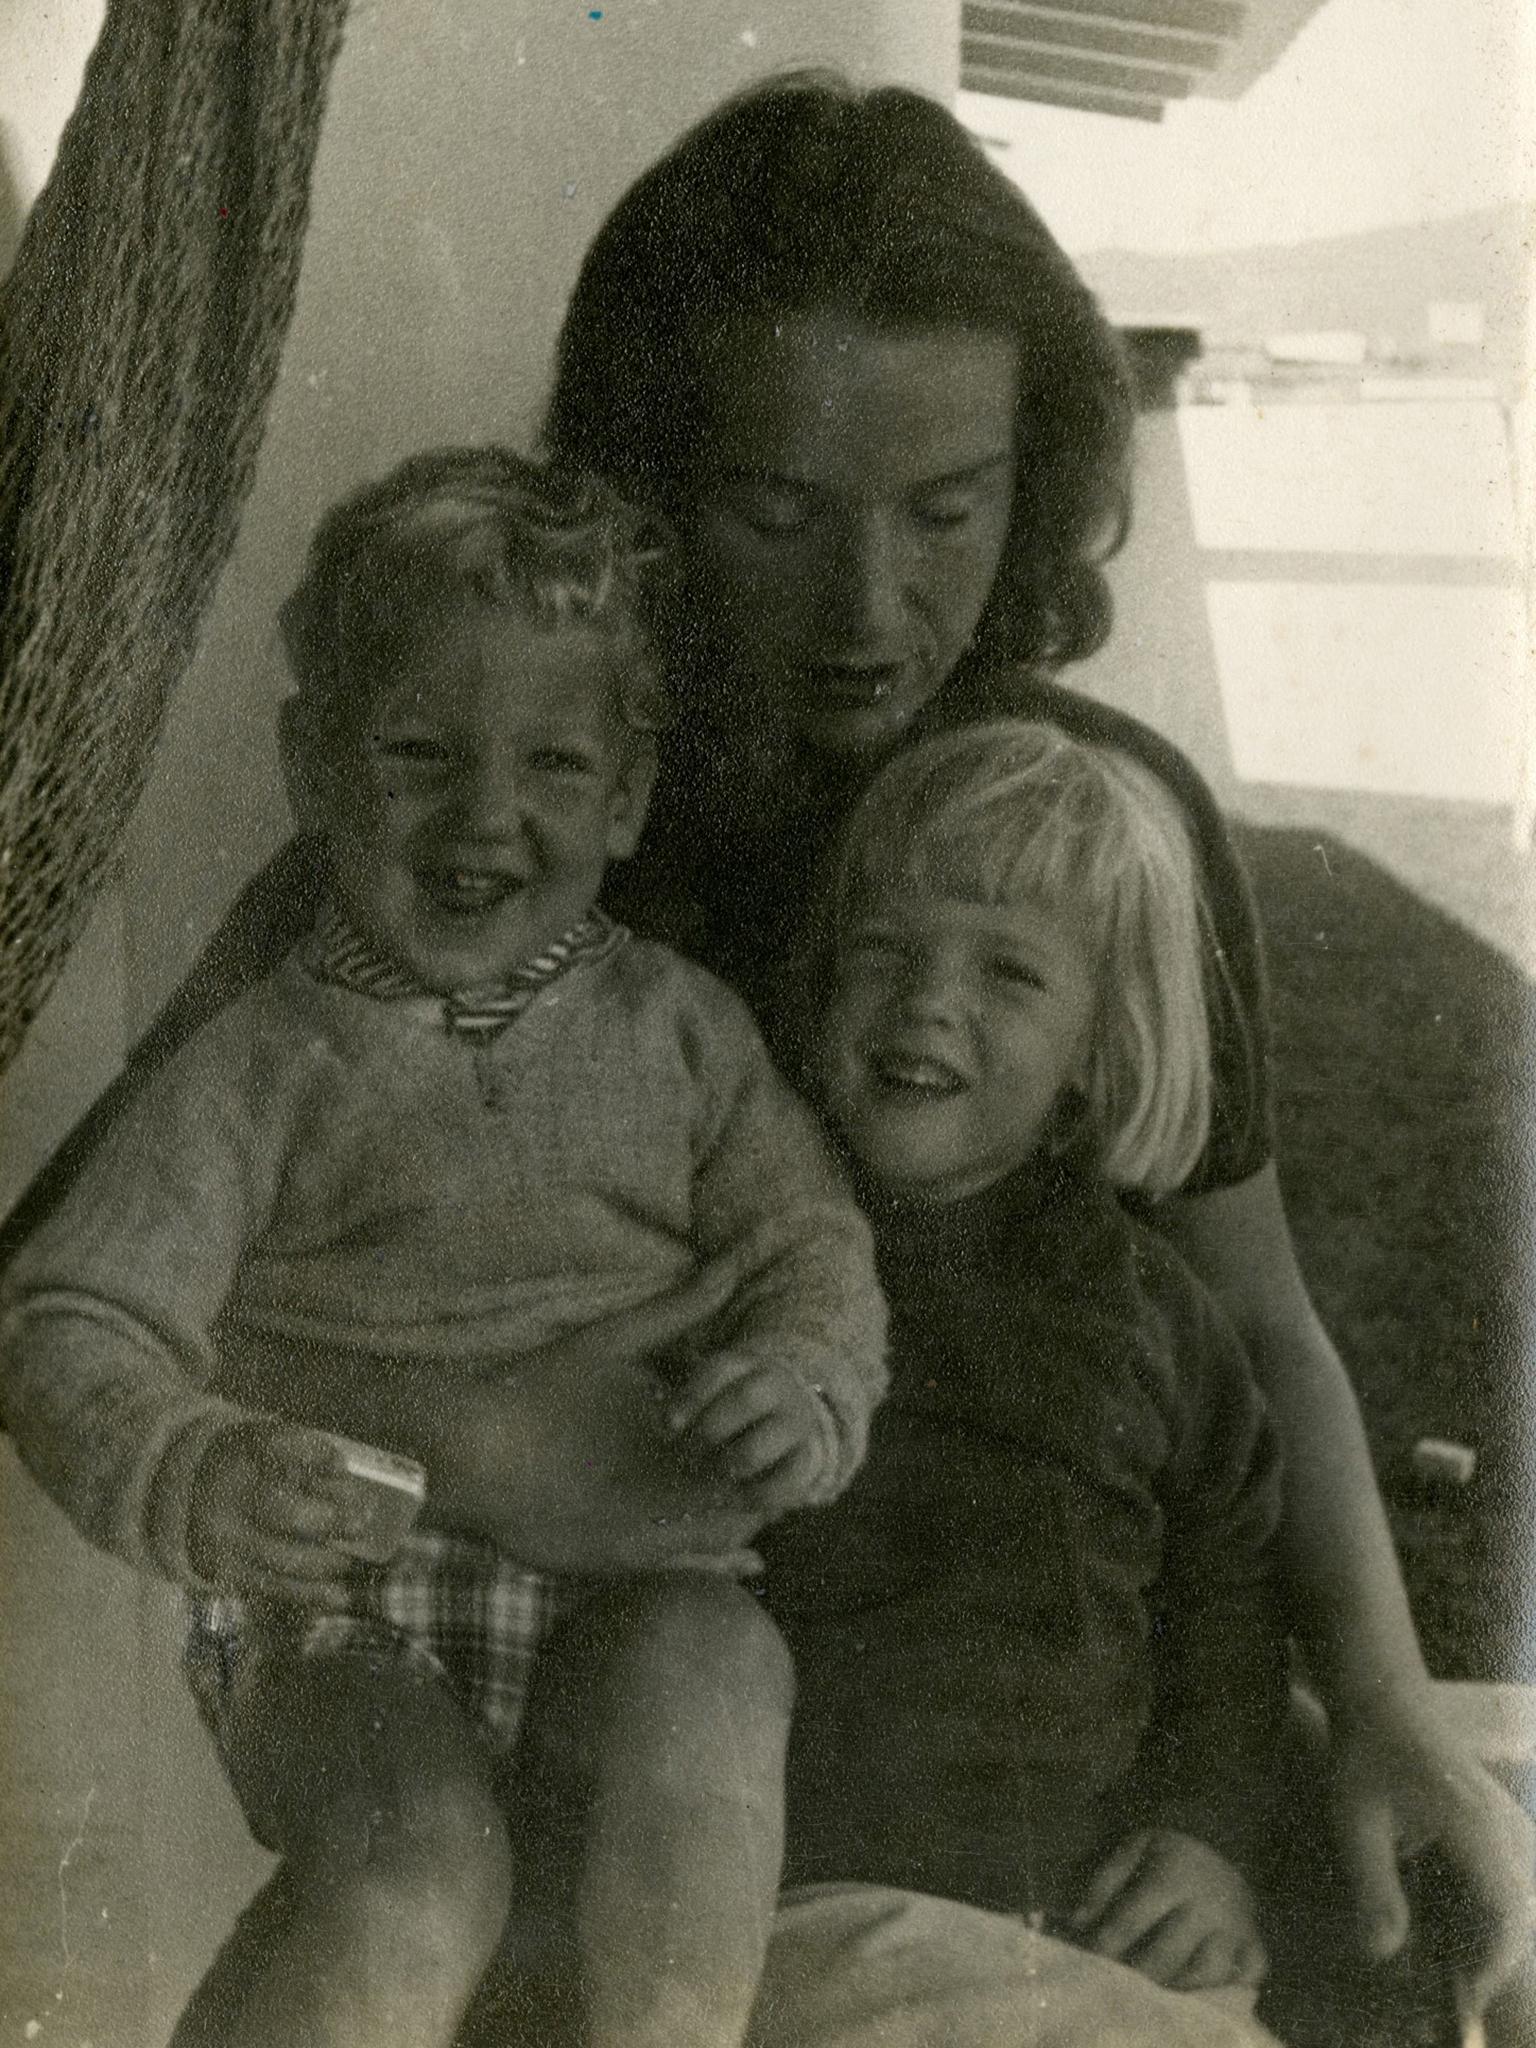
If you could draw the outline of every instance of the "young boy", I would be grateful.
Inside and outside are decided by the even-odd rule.
[[[271,977],[209,1025],[141,1094],[57,1216],[8,1274],[3,1339],[5,1417],[27,1464],[92,1541],[192,1594],[188,1676],[254,1834],[283,1859],[197,1997],[178,2038],[245,2044],[449,2043],[503,1934],[511,1892],[506,1804],[528,1673],[553,1627],[596,1592],[504,1553],[496,1538],[509,1449],[494,1394],[523,1373],[563,1374],[571,1404],[589,1402],[646,1329],[663,1336],[731,1299],[671,1362],[672,1422],[716,1469],[726,1513],[703,1528],[698,1563],[635,1588],[612,1638],[617,1754],[597,1797],[587,1893],[587,2041],[727,2043],[744,2031],[775,1891],[788,1685],[782,1646],[732,1571],[766,1511],[832,1498],[857,1467],[881,1380],[882,1311],[865,1228],[736,1000],[713,978],[618,928],[594,907],[607,863],[632,851],[644,817],[662,708],[637,619],[637,542],[626,514],[597,488],[488,450],[421,456],[323,522],[283,628],[299,691],[282,712],[282,756],[294,808],[323,845],[331,895],[316,929]],[[329,1432],[378,1440],[426,1465],[423,1528],[377,1542],[367,1458]]]
[[[830,985],[818,1055],[822,1096],[852,1158],[890,1305],[892,1380],[863,1471],[836,1505],[786,1523],[769,1538],[769,1598],[795,1654],[799,1695],[789,1757],[790,1881],[860,1878],[1030,1917],[1106,1958],[1102,2010],[1080,2038],[1119,2039],[1127,1963],[1169,1988],[1250,2000],[1264,1957],[1246,1873],[1262,1862],[1287,1695],[1284,1633],[1270,1575],[1279,1479],[1273,1438],[1245,1356],[1215,1305],[1167,1247],[1124,1214],[1118,1192],[1174,1188],[1204,1143],[1211,1097],[1201,914],[1190,852],[1174,802],[1144,767],[1044,727],[1014,722],[964,728],[907,749],[877,777],[853,814],[826,900]]]

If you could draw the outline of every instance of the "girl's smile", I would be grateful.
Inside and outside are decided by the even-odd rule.
[[[1040,1144],[1064,1093],[1085,1076],[1097,1003],[1096,964],[1086,956],[1079,925],[1065,913],[1029,900],[995,906],[914,891],[895,890],[870,901],[843,936],[822,1062],[827,1105],[861,1166],[887,1192],[946,1202],[979,1190],[1023,1164]]]

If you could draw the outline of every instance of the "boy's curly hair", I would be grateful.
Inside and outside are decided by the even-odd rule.
[[[835,309],[887,332],[953,327],[1007,336],[1018,349],[1017,484],[1004,556],[976,637],[974,659],[1051,667],[1091,653],[1108,635],[1111,600],[1101,566],[1128,529],[1132,387],[1123,351],[1086,287],[1033,208],[943,106],[901,87],[861,91],[834,73],[802,72],[771,79],[725,102],[636,181],[609,216],[586,254],[561,332],[545,437],[559,457],[597,471],[675,512],[708,436],[704,346],[735,322]]]
[[[499,446],[421,452],[339,503],[322,520],[311,543],[302,581],[280,610],[280,623],[287,659],[301,694],[328,729],[343,729],[365,710],[377,685],[427,613],[453,603],[514,609],[539,631],[574,625],[596,628],[613,639],[616,708],[628,728],[654,733],[669,723],[669,709],[644,622],[641,575],[662,548],[659,521],[639,516],[611,486],[592,476],[535,462]]]

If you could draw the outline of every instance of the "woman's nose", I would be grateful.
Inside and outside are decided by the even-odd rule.
[[[878,656],[893,651],[901,636],[904,616],[904,573],[902,539],[894,519],[882,508],[874,508],[850,520],[834,539],[825,559],[823,586],[828,626],[851,651],[867,651]]]

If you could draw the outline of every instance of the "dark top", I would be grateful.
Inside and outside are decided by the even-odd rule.
[[[695,713],[665,736],[661,773],[639,854],[613,871],[603,897],[609,908],[641,936],[668,940],[718,973],[743,995],[773,1037],[775,980],[791,946],[818,867],[872,767],[804,753],[765,772],[748,733],[736,729],[725,742]],[[1006,715],[1043,720],[1087,741],[1120,747],[1153,768],[1179,799],[1194,838],[1222,964],[1209,983],[1216,1088],[1211,1139],[1184,1192],[1199,1192],[1235,1184],[1265,1165],[1271,1151],[1267,1002],[1257,922],[1245,876],[1211,792],[1180,751],[1138,721],[1020,669],[1004,669],[978,681],[954,681],[927,707],[917,732]],[[327,881],[315,843],[296,837],[245,888],[180,987],[127,1057],[123,1072],[72,1131],[0,1229],[0,1264],[54,1205],[119,1105],[201,1025],[273,968],[313,921]]]
[[[1259,1845],[1287,1694],[1285,1642],[1270,1553],[1280,1502],[1276,1443],[1243,1350],[1213,1300],[1162,1239],[1130,1220],[1095,1174],[1055,1159],[952,1206],[866,1204],[891,1310],[891,1390],[873,1422],[867,1463],[838,1503],[783,1523],[764,1538],[767,1599],[796,1656],[797,1698],[790,1745],[788,1883],[862,1879],[1025,1913],[1070,1907],[1091,1864],[1138,1824],[1177,1826],[1250,1864]]]

